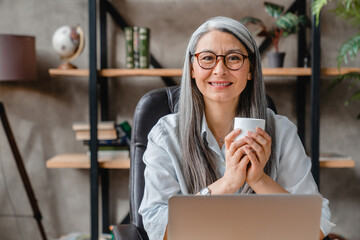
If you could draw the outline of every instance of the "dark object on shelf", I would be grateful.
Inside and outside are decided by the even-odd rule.
[[[175,112],[175,105],[178,100],[180,92],[180,87],[168,87],[154,90],[144,95],[140,100],[137,105],[134,115],[132,134],[130,149],[130,159],[131,163],[130,174],[130,224],[118,224],[113,227],[113,234],[115,240],[125,239],[129,240],[138,239],[149,239],[143,226],[142,216],[138,214],[138,210],[143,197],[145,180],[144,179],[144,173],[145,165],[142,158],[147,146],[148,139],[147,138],[148,134],[152,128],[162,116]],[[275,105],[271,99],[267,97],[269,108],[276,112]]]
[[[270,68],[282,68],[284,63],[285,53],[283,52],[268,52],[267,54],[268,64]]]
[[[5,131],[11,148],[13,154],[24,186],[34,215],[34,217],[37,222],[38,227],[43,240],[47,239],[43,226],[41,222],[42,216],[39,208],[37,202],[35,195],[28,176],[21,156],[19,151],[14,137],[9,123],[7,118],[4,106],[2,102],[0,102],[0,117]]]

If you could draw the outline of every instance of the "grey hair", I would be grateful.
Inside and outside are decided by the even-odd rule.
[[[189,193],[197,193],[204,187],[209,185],[218,179],[213,153],[202,138],[201,133],[201,127],[202,119],[205,107],[203,97],[196,85],[195,81],[191,78],[192,60],[194,54],[199,40],[205,34],[213,30],[217,30],[233,34],[244,46],[248,52],[250,63],[250,69],[252,76],[252,80],[248,82],[240,96],[236,114],[237,116],[255,118],[267,119],[267,102],[265,92],[265,88],[263,80],[260,55],[256,43],[251,34],[244,25],[233,19],[225,17],[216,17],[209,19],[198,28],[192,35],[189,41],[185,56],[181,85],[180,96],[178,108],[179,116],[179,129],[182,151],[183,171]],[[269,160],[267,165],[264,170],[268,174],[270,174],[271,166],[271,159],[275,158],[272,150],[272,155]],[[266,121],[266,130],[272,138],[274,143],[273,132],[270,126],[273,125]],[[246,183],[240,190],[241,192],[248,193],[254,192]]]

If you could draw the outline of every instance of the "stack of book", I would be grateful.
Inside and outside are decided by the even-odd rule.
[[[143,27],[133,26],[135,27],[127,27],[124,29],[126,44],[126,68],[149,68],[149,63],[150,57],[149,48],[150,32],[149,28]]]
[[[102,160],[107,160],[125,158],[129,158],[129,146],[131,135],[131,128],[128,122],[124,122],[116,125],[114,121],[103,121],[98,123],[98,158]],[[76,139],[82,141],[86,147],[89,155],[90,153],[89,149],[90,131],[90,127],[89,123],[85,122],[75,122],[72,127],[75,133]]]

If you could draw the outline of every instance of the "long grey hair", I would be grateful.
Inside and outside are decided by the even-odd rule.
[[[250,69],[252,76],[252,80],[248,82],[240,96],[236,116],[267,119],[267,104],[262,74],[260,55],[256,44],[250,32],[239,22],[233,19],[225,17],[215,17],[208,20],[199,27],[192,35],[189,41],[186,53],[181,81],[181,86],[179,104],[179,131],[182,151],[183,171],[189,193],[197,193],[203,188],[209,185],[218,179],[213,153],[202,138],[201,131],[202,119],[205,107],[203,97],[196,85],[195,80],[191,78],[191,73],[193,57],[199,40],[205,34],[213,30],[217,30],[233,34],[244,46],[248,52],[250,62]],[[240,190],[245,193],[254,192],[246,183]],[[271,161],[274,157],[272,154],[265,169],[266,174],[270,174],[270,165]],[[273,139],[270,125],[266,120],[266,130]]]

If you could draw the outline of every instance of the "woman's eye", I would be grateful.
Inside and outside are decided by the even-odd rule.
[[[228,55],[228,60],[231,61],[237,61],[241,60],[241,55],[230,55],[229,57]]]
[[[204,56],[202,59],[202,60],[209,61],[213,61],[214,59],[214,57],[209,55],[208,56]]]

